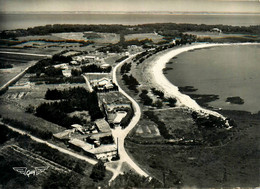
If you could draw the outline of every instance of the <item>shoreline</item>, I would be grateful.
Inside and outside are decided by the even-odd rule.
[[[180,92],[178,87],[176,86],[168,80],[164,74],[164,69],[165,69],[168,62],[173,58],[180,54],[188,51],[193,50],[212,47],[219,46],[242,45],[251,45],[260,44],[258,43],[219,43],[221,44],[215,43],[196,43],[198,44],[193,44],[188,46],[180,47],[172,49],[169,51],[159,55],[155,57],[155,58],[151,63],[151,64],[147,70],[147,74],[151,82],[156,87],[164,92],[166,96],[176,98],[177,102],[177,106],[181,107],[185,107],[192,110],[203,114],[212,115],[223,118],[225,121],[226,117],[215,111],[210,110],[202,107],[194,100],[189,96]]]

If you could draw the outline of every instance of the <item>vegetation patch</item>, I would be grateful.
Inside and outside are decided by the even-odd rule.
[[[226,100],[226,102],[228,102],[232,104],[240,104],[238,105],[244,104],[244,100],[240,97],[236,96],[238,97],[228,97]]]
[[[110,66],[107,68],[101,68],[101,67],[94,64],[90,64],[92,65],[85,66],[81,66],[81,69],[83,73],[99,72],[109,73],[111,71],[112,67]]]
[[[54,123],[58,124],[67,128],[68,128],[73,124],[77,123],[78,124],[83,124],[81,119],[75,116],[71,118],[68,114],[77,111],[89,111],[92,120],[104,117],[99,107],[98,102],[97,94],[94,92],[89,92],[85,90],[87,89],[80,87],[76,88],[71,88],[67,90],[60,91],[55,89],[47,91],[45,96],[47,99],[60,100],[58,101],[48,103],[44,103],[40,105],[36,108],[36,113],[35,115]],[[59,96],[57,95],[62,94]]]
[[[27,131],[33,135],[34,135],[40,138],[47,140],[52,138],[52,132],[45,130],[44,130],[41,128],[36,128],[24,123],[20,121],[18,121],[14,119],[7,118],[3,118],[2,121],[4,123],[12,126],[19,129]]]
[[[137,87],[139,84],[139,83],[132,75],[128,75],[124,74],[122,77],[123,80],[130,90],[132,90],[136,93],[138,93]]]

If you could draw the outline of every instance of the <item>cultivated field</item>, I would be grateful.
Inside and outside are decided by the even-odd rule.
[[[131,40],[136,40],[136,39],[140,41],[141,40],[147,39],[151,39],[154,43],[159,43],[157,42],[163,41],[163,36],[153,33],[144,33],[140,34],[130,34],[125,36],[125,39],[126,41]]]

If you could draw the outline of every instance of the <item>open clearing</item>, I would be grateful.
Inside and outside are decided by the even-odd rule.
[[[130,40],[134,40],[136,39],[140,41],[141,40],[147,39],[151,39],[154,43],[159,43],[157,42],[163,41],[163,36],[153,33],[145,33],[141,34],[130,34],[125,36],[125,40],[127,41]]]

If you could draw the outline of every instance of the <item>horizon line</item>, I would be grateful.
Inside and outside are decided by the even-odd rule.
[[[260,12],[231,12],[211,11],[167,11],[0,11],[0,14],[38,14],[49,13],[58,14],[62,13],[79,14],[85,14],[83,13],[94,14],[96,13],[101,14],[170,14],[175,15],[173,14],[180,15],[208,15],[206,14],[213,15],[215,14],[218,15],[260,15]]]

